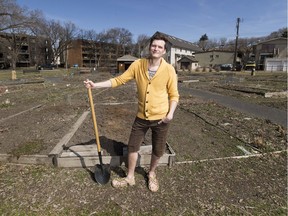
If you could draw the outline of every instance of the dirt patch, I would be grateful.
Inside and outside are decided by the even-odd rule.
[[[179,83],[181,99],[172,124],[168,140],[176,155],[175,160],[176,164],[172,168],[160,167],[158,173],[161,186],[159,193],[153,194],[148,191],[144,169],[138,167],[136,177],[137,183],[135,187],[119,190],[114,189],[110,185],[100,186],[92,179],[90,169],[63,169],[44,166],[18,166],[4,163],[0,165],[0,197],[2,201],[0,205],[0,213],[4,215],[17,214],[47,215],[51,214],[64,215],[131,215],[139,214],[158,215],[234,215],[283,215],[287,214],[286,175],[287,153],[274,154],[270,152],[286,150],[287,137],[286,128],[266,120],[253,117],[222,106],[212,101],[203,100],[181,90],[182,86],[213,91],[247,101],[286,110],[287,98],[266,98],[256,91],[267,92],[288,90],[285,81],[287,73],[257,74],[252,78],[250,74],[198,73],[195,74],[179,74],[179,80],[200,80],[194,83]],[[43,77],[44,82],[36,82],[27,84],[1,80],[0,103],[0,154],[9,153],[18,156],[22,154],[34,154],[47,155],[83,113],[89,109],[88,96],[82,81],[88,77],[94,80],[104,80],[112,76],[108,73],[79,75],[50,78]],[[135,83],[131,82],[116,89],[105,89],[93,90],[94,101],[99,131],[104,149],[112,141],[126,146],[132,123],[136,114],[137,104]],[[89,114],[67,145],[91,144],[95,143],[91,117]],[[243,159],[230,159],[235,156],[244,155],[243,148],[252,154],[269,153],[268,155]],[[125,175],[126,167],[118,167],[112,169],[112,178]],[[244,88],[253,88],[255,92],[238,91]],[[199,162],[204,159],[212,159],[211,161]],[[148,134],[146,142],[148,145],[150,139]]]

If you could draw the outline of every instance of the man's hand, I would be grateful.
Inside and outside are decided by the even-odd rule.
[[[158,122],[158,124],[164,123],[168,123],[173,119],[173,115],[169,114],[168,115]]]
[[[86,88],[94,88],[95,87],[95,83],[88,79],[87,78],[85,82],[84,80],[84,84]]]

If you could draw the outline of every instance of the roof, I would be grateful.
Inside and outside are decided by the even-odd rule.
[[[181,62],[186,59],[191,62],[200,62],[194,58],[196,57],[190,56],[183,56],[182,58],[177,61],[177,62]]]
[[[234,51],[222,50],[218,50],[215,49],[211,50],[203,51],[203,50],[199,52],[194,53],[196,54],[207,53],[234,53]]]
[[[262,41],[260,41],[260,42],[255,45],[257,45],[269,42],[279,40],[286,40],[287,42],[287,38],[283,37],[278,37],[280,38],[274,38]]]
[[[117,61],[127,61],[125,62],[129,61],[133,62],[134,61],[138,59],[138,58],[135,57],[130,55],[125,55],[117,59]]]
[[[158,31],[153,35],[160,34],[161,34],[167,37],[167,40],[171,43],[173,47],[189,49],[190,50],[197,51],[201,51],[201,48],[194,44],[194,43],[187,41],[184,40],[164,33]]]

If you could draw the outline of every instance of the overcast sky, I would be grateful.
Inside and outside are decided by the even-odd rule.
[[[151,36],[158,31],[192,42],[197,42],[202,35],[206,33],[209,39],[219,39],[223,37],[230,39],[235,39],[236,33],[236,21],[238,17],[241,19],[239,33],[240,38],[268,36],[271,32],[277,31],[281,28],[287,27],[287,0],[183,0],[99,0],[17,0],[16,2],[21,6],[27,6],[30,10],[38,9],[42,11],[47,19],[53,19],[65,22],[70,21],[77,25],[76,26],[85,30],[94,30],[98,33],[104,30],[116,27],[124,28],[128,30],[133,34],[133,38],[136,40],[138,35],[143,34]]]

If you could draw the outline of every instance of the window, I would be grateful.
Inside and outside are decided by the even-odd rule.
[[[264,44],[263,43],[261,52],[269,53],[273,53],[275,46],[274,44]]]

